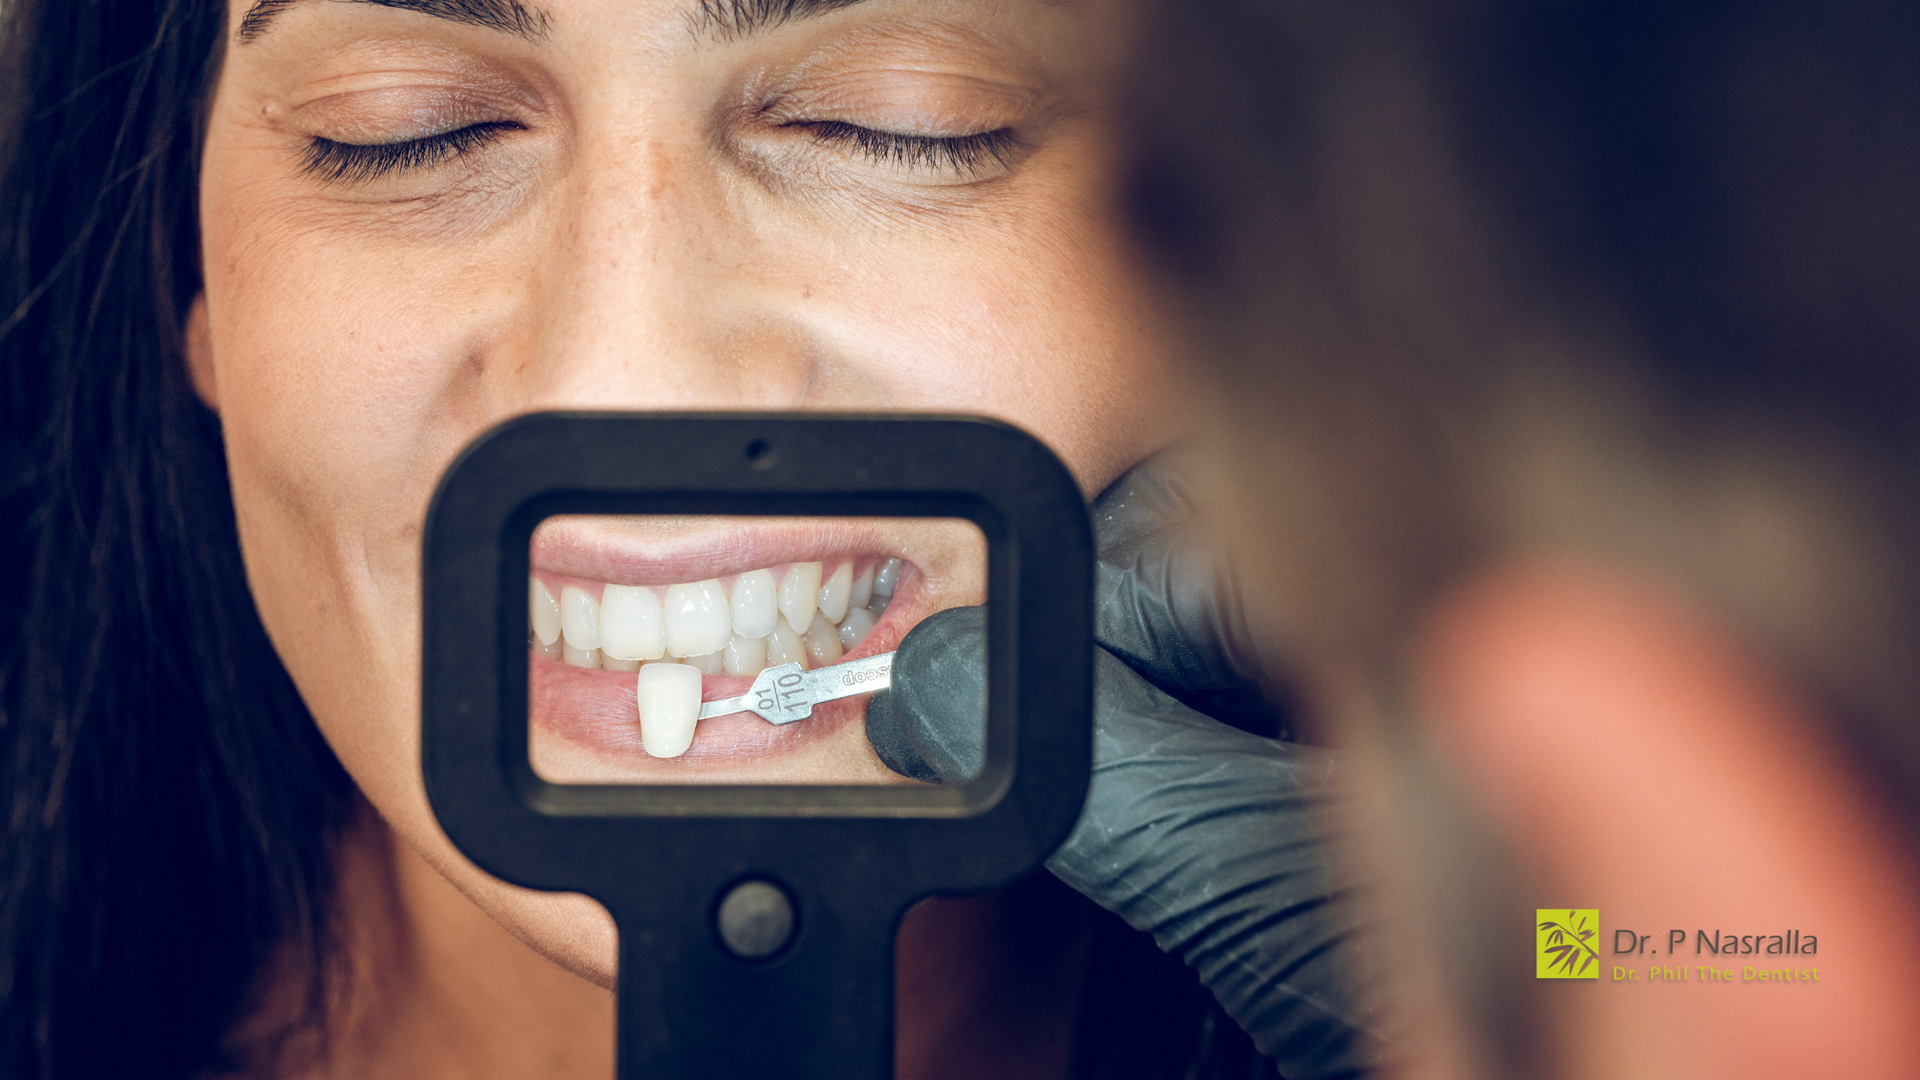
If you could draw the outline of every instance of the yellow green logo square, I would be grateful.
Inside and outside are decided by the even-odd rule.
[[[1597,909],[1536,909],[1537,956],[1536,977],[1544,979],[1598,979],[1600,970],[1597,949],[1599,917]]]

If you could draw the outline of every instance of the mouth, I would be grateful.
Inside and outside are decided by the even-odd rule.
[[[887,652],[930,610],[926,573],[876,524],[860,519],[774,523],[555,518],[536,531],[529,585],[530,747],[536,771],[551,781],[681,782],[746,762],[783,757],[830,739],[864,716],[866,696],[821,703],[806,720],[776,726],[749,712],[697,719],[702,702],[744,694],[762,669],[790,663],[813,669]]]

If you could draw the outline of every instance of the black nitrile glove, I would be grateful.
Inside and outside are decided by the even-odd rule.
[[[1056,875],[1193,965],[1227,1011],[1291,1080],[1358,1075],[1379,1060],[1382,1047],[1371,1006],[1353,979],[1361,961],[1354,907],[1331,862],[1332,826],[1326,806],[1333,760],[1327,752],[1275,741],[1228,727],[1189,707],[1167,692],[1229,692],[1243,702],[1253,681],[1244,632],[1212,575],[1195,572],[1194,546],[1174,540],[1163,523],[1186,505],[1148,465],[1130,474],[1094,507],[1102,554],[1095,674],[1095,744],[1092,782],[1082,819],[1047,865]],[[910,632],[895,655],[893,689],[875,695],[868,709],[867,731],[884,762],[905,775],[936,782],[973,776],[983,763],[985,665],[983,608],[937,612]],[[1152,681],[1115,655],[1137,659]]]
[[[1097,498],[1091,508],[1096,546],[1095,640],[1165,692],[1207,715],[1259,736],[1292,738],[1284,702],[1275,703],[1262,691],[1275,683],[1262,668],[1229,568],[1194,534],[1193,499],[1181,474],[1188,464],[1173,450],[1131,469]]]

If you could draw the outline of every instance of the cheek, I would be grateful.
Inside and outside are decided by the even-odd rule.
[[[869,266],[843,283],[848,336],[859,341],[854,350],[892,407],[981,413],[1007,420],[1038,435],[1060,453],[1087,491],[1098,490],[1125,469],[1174,440],[1188,425],[1188,397],[1169,356],[1158,306],[1108,220],[1091,208],[1083,190],[1045,191],[1009,213],[961,227],[920,231],[912,241],[897,241],[884,261],[866,254]]]
[[[435,466],[450,455],[457,416],[470,410],[472,360],[484,335],[483,260],[425,258],[420,252],[357,237],[310,217],[297,221],[260,186],[228,183],[217,172],[208,177],[204,235],[210,332],[217,396],[240,510],[255,522],[267,510],[313,542],[333,546],[359,530],[416,519]]]

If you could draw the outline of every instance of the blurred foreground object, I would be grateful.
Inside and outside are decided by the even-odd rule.
[[[1176,462],[1164,457],[1136,467],[1099,498],[1093,508],[1100,563],[1096,609],[1094,773],[1085,811],[1072,834],[1046,864],[1056,875],[1195,968],[1230,1016],[1289,1079],[1314,1080],[1363,1074],[1389,1054],[1370,985],[1371,935],[1345,866],[1334,858],[1341,823],[1333,754],[1238,730],[1181,702],[1196,698],[1251,727],[1273,723],[1256,687],[1252,644],[1229,575],[1193,528],[1193,509]],[[937,612],[910,631],[894,657],[894,686],[871,699],[866,718],[868,737],[890,769],[925,781],[954,782],[976,775],[982,765],[987,659],[984,607]]]
[[[1913,824],[1920,816],[1920,242],[1920,10],[1897,3],[1223,3],[1158,5],[1136,68],[1134,218],[1221,401],[1214,462],[1253,609],[1287,628],[1261,663],[1298,681],[1312,725],[1364,754],[1376,786],[1373,856],[1408,883],[1390,914],[1408,942],[1394,985],[1424,1036],[1416,1076],[1920,1076],[1911,968],[1920,961]],[[1697,985],[1695,930],[1819,934],[1821,985]],[[1532,909],[1556,905],[1599,909],[1605,978],[1599,986],[1532,979]],[[1662,935],[1681,926],[1687,942],[1670,956],[1607,954],[1613,930]],[[1653,965],[1691,974],[1683,985],[1649,985]],[[1779,956],[1718,961],[1720,968],[1781,967]]]

